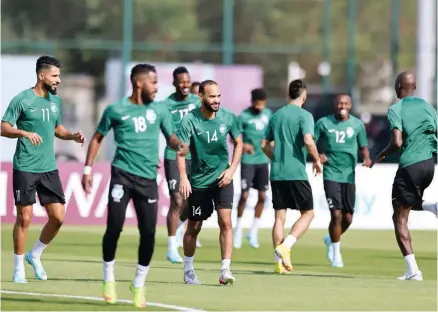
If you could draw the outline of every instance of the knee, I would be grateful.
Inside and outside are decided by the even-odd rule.
[[[349,213],[346,213],[342,215],[342,222],[349,225],[352,223],[353,215]]]
[[[222,219],[219,223],[220,230],[223,231],[232,231],[233,229],[231,219],[231,217],[229,221],[228,219],[226,220]]]
[[[171,197],[171,202],[172,200],[171,207],[172,211],[177,212],[183,211],[182,210],[184,205],[184,201],[182,197],[179,193],[174,193]]]
[[[202,226],[202,222],[197,221],[197,222],[188,221],[187,228],[185,234],[191,236],[196,236],[200,233]]]
[[[313,209],[311,210],[301,211],[301,216],[302,218],[306,218],[307,220],[312,221],[314,218],[314,211]]]
[[[64,221],[64,215],[62,214],[54,214],[56,215],[51,215],[49,218],[49,222],[50,222],[54,225],[59,228],[63,225]]]
[[[242,191],[240,199],[241,204],[242,203],[246,203],[247,199],[248,199],[249,193],[248,191]]]
[[[332,222],[336,223],[337,224],[341,224],[341,223],[343,219],[342,211],[341,210],[337,210],[333,209],[332,211],[331,209],[331,218]]]
[[[32,220],[32,212],[27,212],[21,211],[17,216],[16,220],[16,224],[22,228],[24,228],[26,229],[30,227]]]
[[[261,191],[259,191],[258,198],[258,203],[264,204],[263,203],[265,202],[266,198],[266,193]]]

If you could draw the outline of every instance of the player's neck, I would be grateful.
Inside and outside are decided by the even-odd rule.
[[[184,95],[178,92],[175,92],[175,96],[174,94],[175,100],[179,101],[183,101],[187,99],[188,97],[188,95]]]
[[[48,97],[49,93],[47,90],[38,84],[36,84],[32,89],[35,95],[39,97],[46,98]]]
[[[147,100],[142,98],[141,94],[137,94],[133,93],[129,98],[129,99],[132,104],[139,105],[147,105],[153,102],[153,100]]]
[[[302,104],[301,99],[300,101],[296,100],[290,100],[289,103],[289,105],[293,105],[297,106],[301,108],[303,106],[303,102]]]
[[[335,114],[335,118],[340,121],[347,121],[350,117],[350,115],[348,114],[344,116],[338,115],[340,114]]]
[[[201,113],[203,116],[205,118],[209,120],[214,119],[216,116],[216,112],[208,110],[203,104],[200,109]]]

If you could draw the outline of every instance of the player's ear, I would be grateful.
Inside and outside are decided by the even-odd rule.
[[[44,79],[44,75],[43,71],[39,71],[37,74],[37,76],[39,80],[43,80]]]

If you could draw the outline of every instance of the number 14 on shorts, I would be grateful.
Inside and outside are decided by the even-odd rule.
[[[201,206],[195,207],[197,206],[192,206],[192,215],[194,216],[198,215],[201,216],[202,214]]]

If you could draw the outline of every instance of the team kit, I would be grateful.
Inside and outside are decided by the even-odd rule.
[[[407,271],[397,279],[422,281],[422,275],[413,252],[407,221],[410,210],[427,211],[437,214],[437,202],[423,201],[423,193],[433,180],[435,167],[434,157],[437,151],[437,111],[423,99],[415,96],[416,78],[412,73],[402,72],[396,78],[394,88],[398,101],[387,110],[391,136],[390,143],[372,160],[370,156],[365,127],[361,120],[351,115],[351,97],[347,94],[336,95],[333,105],[333,114],[319,119],[315,124],[312,114],[304,109],[308,88],[302,79],[290,82],[288,89],[289,101],[274,113],[266,107],[267,93],[261,88],[251,90],[249,106],[237,116],[221,106],[221,92],[219,84],[212,80],[192,82],[186,67],[177,67],[172,74],[175,92],[163,101],[154,101],[159,86],[156,68],[149,64],[136,64],[131,71],[132,94],[106,107],[93,136],[89,141],[81,184],[88,194],[93,188],[93,165],[103,139],[113,129],[116,151],[111,166],[107,224],[102,243],[103,277],[103,298],[109,305],[117,302],[116,276],[114,272],[117,244],[124,225],[127,206],[132,199],[136,213],[140,237],[137,267],[130,287],[135,307],[146,307],[146,281],[154,251],[158,204],[157,169],[159,165],[159,134],[163,134],[167,142],[164,157],[164,166],[171,202],[167,218],[168,248],[166,257],[170,263],[183,263],[183,279],[186,284],[200,284],[194,265],[195,251],[203,245],[198,238],[204,222],[216,211],[218,219],[221,260],[218,283],[231,286],[236,281],[231,271],[232,250],[241,248],[245,237],[251,247],[259,249],[258,232],[267,192],[271,188],[275,221],[273,227],[273,245],[274,273],[292,274],[291,249],[306,232],[314,217],[312,190],[306,170],[306,162],[309,157],[313,164],[313,175],[322,174],[325,193],[331,217],[327,233],[320,244],[326,247],[329,264],[337,269],[344,266],[340,245],[341,238],[353,221],[355,202],[355,167],[360,159],[370,170],[392,153],[400,153],[400,159],[392,190],[393,217],[397,243],[407,266]],[[17,216],[13,231],[14,253],[13,282],[27,283],[24,263],[28,262],[39,280],[47,280],[48,276],[41,262],[41,254],[63,226],[65,197],[56,164],[54,148],[54,137],[82,144],[87,142],[83,132],[71,132],[62,125],[62,100],[56,95],[60,83],[61,62],[51,56],[41,56],[36,63],[37,82],[34,87],[24,90],[12,99],[1,121],[1,136],[18,139],[13,161],[13,187]],[[48,220],[33,248],[26,253],[24,249],[36,196],[47,211]],[[242,226],[242,217],[251,187],[258,192],[252,227],[244,236]],[[233,177],[240,164],[241,193],[237,208],[237,222],[233,227],[232,216],[234,191]],[[286,209],[298,210],[300,215],[289,231],[285,232]],[[228,147],[229,141],[234,146],[231,152]],[[179,253],[179,247],[183,247],[183,257]]]

